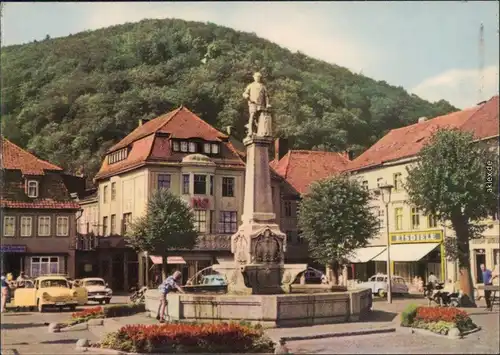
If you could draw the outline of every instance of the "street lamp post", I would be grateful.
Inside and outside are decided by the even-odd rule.
[[[382,202],[385,204],[386,231],[387,255],[386,274],[387,272],[387,301],[389,304],[392,303],[392,282],[391,267],[390,246],[389,223],[389,211],[388,207],[391,200],[391,194],[393,186],[389,184],[385,183],[379,187],[381,191]]]

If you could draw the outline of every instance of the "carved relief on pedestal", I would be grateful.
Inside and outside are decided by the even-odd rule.
[[[291,282],[292,280],[291,273],[287,271],[287,272],[284,273],[282,281],[283,284],[287,284]]]
[[[282,261],[282,242],[278,236],[272,233],[270,229],[266,229],[260,234],[254,238],[253,245],[253,262],[258,263],[278,263]]]
[[[245,237],[241,234],[237,234],[233,239],[232,237],[231,250],[232,252],[235,257],[235,261],[240,264],[244,264],[247,263],[247,259],[248,243]]]

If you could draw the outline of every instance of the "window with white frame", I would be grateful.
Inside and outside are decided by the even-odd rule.
[[[385,210],[382,208],[378,208],[378,216],[379,226],[379,230],[383,230],[384,229],[385,215]]]
[[[377,178],[377,187],[379,187],[383,185],[384,184],[383,179],[384,178]]]
[[[39,194],[39,182],[35,180],[28,180],[27,183],[27,193],[28,197],[33,198],[37,198]]]
[[[174,152],[178,152],[180,150],[179,146],[179,142],[177,141],[173,141],[172,144],[172,148]]]
[[[3,235],[6,237],[13,237],[15,234],[15,217],[13,216],[4,216],[3,227]]]
[[[205,233],[207,231],[206,220],[206,210],[194,210],[194,225],[196,230],[201,233]]]
[[[31,256],[30,275],[33,278],[49,274],[55,274],[59,273],[63,271],[63,267],[61,258],[52,256],[36,256],[32,257]]]
[[[196,150],[197,146],[195,142],[189,142],[189,151],[190,153],[194,153],[198,150],[197,149]]]
[[[56,222],[56,235],[59,236],[68,236],[69,234],[69,217],[62,216],[58,216]]]
[[[49,216],[39,216],[38,219],[38,236],[50,236],[51,232],[51,217]]]
[[[21,219],[21,237],[31,237],[32,235],[32,217],[26,216],[22,216]]]
[[[214,154],[219,154],[219,145],[214,143],[211,146],[211,153]]]
[[[171,175],[169,174],[158,174],[158,189],[164,188],[165,189],[170,189],[171,183]]]
[[[204,153],[206,154],[210,154],[211,152],[211,144],[209,143],[205,143],[204,146]]]
[[[182,141],[180,145],[181,151],[182,152],[187,152],[188,150],[188,143],[184,141]]]

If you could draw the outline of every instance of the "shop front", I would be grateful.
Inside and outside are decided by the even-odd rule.
[[[426,230],[428,231],[408,232],[398,232],[390,233],[390,252],[391,270],[392,274],[403,277],[407,283],[412,283],[415,277],[421,276],[425,283],[431,271],[439,280],[446,281],[443,236],[443,230]],[[384,251],[372,259],[377,263],[387,262],[387,250]]]
[[[375,262],[374,259],[375,258],[386,250],[386,246],[370,246],[368,247],[361,248],[354,250],[348,258],[347,258],[350,263],[350,267],[348,270],[349,279],[361,280],[362,281],[367,281],[369,277],[370,277],[377,273],[385,273],[386,269],[386,262]]]

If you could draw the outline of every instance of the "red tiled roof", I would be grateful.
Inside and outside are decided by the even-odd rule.
[[[105,158],[95,178],[99,179],[142,166],[149,162],[169,161],[174,162],[181,162],[186,153],[172,152],[170,148],[170,137],[182,139],[198,138],[208,141],[214,141],[221,142],[221,157],[211,159],[217,164],[227,166],[245,166],[238,152],[228,140],[228,136],[218,131],[186,108],[182,106],[171,112],[147,122],[136,129],[121,141],[110,149],[108,153],[127,147],[130,148],[127,159],[110,165]]]
[[[397,129],[392,130],[357,158],[350,162],[346,170],[351,171],[377,166],[390,161],[394,161],[399,159],[412,157],[418,154],[437,129],[454,128],[474,133],[475,139],[482,139],[494,136],[498,136],[499,132],[498,99],[498,95],[483,104],[479,106],[441,116],[419,123]]]
[[[28,202],[16,201],[4,200],[0,200],[0,207],[4,208],[34,209],[81,209],[78,203],[71,201],[56,201],[52,199],[39,199]]]
[[[274,160],[270,162],[270,166],[294,188],[301,194],[306,193],[309,186],[312,182],[323,179],[340,172],[345,169],[349,162],[343,154],[332,152],[296,150],[295,150],[291,150],[279,161]]]
[[[156,132],[167,133],[173,137],[181,139],[196,138],[200,138],[209,141],[220,141],[229,137],[220,132],[200,118],[184,106],[182,106],[177,109],[147,122],[137,128],[108,151],[111,152],[126,147],[131,143],[139,139]]]
[[[62,171],[63,169],[46,161],[40,159],[6,139],[7,138],[2,137],[1,148],[1,168],[9,170],[20,170],[25,175],[44,175],[44,170],[57,171]]]

